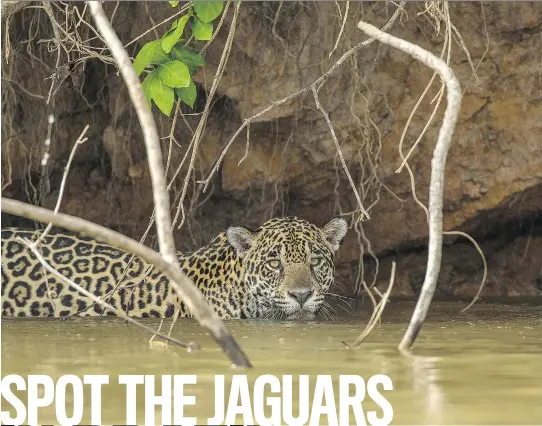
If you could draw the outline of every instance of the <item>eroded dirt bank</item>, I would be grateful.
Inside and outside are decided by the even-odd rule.
[[[233,223],[254,227],[274,215],[299,215],[321,225],[338,213],[349,214],[357,208],[355,198],[337,158],[337,152],[325,121],[316,108],[310,92],[278,107],[251,123],[248,151],[244,131],[232,145],[205,194],[197,181],[206,179],[223,147],[243,121],[279,99],[305,87],[327,71],[342,54],[365,38],[354,26],[360,18],[382,27],[396,8],[384,3],[352,3],[345,29],[331,57],[342,23],[335,3],[243,3],[231,54],[198,153],[185,204],[186,222],[176,234],[178,248],[193,249]],[[450,18],[456,29],[450,62],[464,89],[463,107],[448,161],[445,195],[445,229],[473,232],[488,257],[488,280],[484,296],[542,296],[542,3],[529,2],[454,3],[450,4]],[[3,195],[53,208],[57,198],[63,169],[74,141],[87,123],[89,141],[76,151],[61,209],[140,239],[152,212],[150,185],[139,127],[117,70],[94,57],[81,63],[82,53],[72,52],[69,65],[65,56],[61,62],[62,83],[53,91],[51,105],[45,105],[57,59],[53,44],[38,41],[54,37],[46,14],[37,8],[14,13],[3,41],[2,72],[2,175]],[[407,172],[395,173],[401,162],[397,145],[413,108],[433,74],[412,59],[375,43],[359,51],[332,74],[318,94],[334,126],[346,161],[371,216],[362,229],[380,263],[378,282],[386,283],[391,260],[399,261],[395,295],[413,296],[420,287],[425,273],[426,215],[414,201]],[[438,295],[467,297],[475,294],[483,272],[481,260],[472,245],[462,238],[447,238]],[[113,23],[125,45],[172,13],[167,4],[120,2]],[[407,3],[406,13],[389,31],[440,54],[444,39],[444,22],[437,28],[420,3]],[[426,204],[430,161],[444,103],[410,160],[419,199]],[[356,287],[361,238],[353,229],[345,240],[338,259],[338,284],[349,294]],[[181,162],[199,118],[187,107],[173,132],[177,144],[164,139],[164,153],[170,152],[170,178]],[[230,17],[206,54],[206,65],[196,76],[199,98],[194,112],[201,112],[230,28]],[[431,115],[439,86],[435,82],[412,119],[402,150],[410,149]],[[41,167],[49,111],[56,115],[48,165]],[[362,238],[365,280],[370,283],[376,266]],[[182,188],[186,164],[172,187],[172,203],[176,204]],[[152,31],[128,47],[132,56],[156,34]],[[156,113],[162,137],[169,136],[172,121]],[[460,34],[480,81],[478,86],[472,68],[456,34]],[[22,223],[14,218],[3,216],[3,226]],[[160,36],[169,26],[157,27]],[[107,4],[110,15],[116,6]]]

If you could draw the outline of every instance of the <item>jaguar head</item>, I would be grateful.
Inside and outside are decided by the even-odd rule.
[[[268,221],[255,231],[242,227],[230,227],[227,232],[227,237],[243,264],[243,278],[248,292],[245,310],[247,318],[312,319],[322,304],[326,294],[334,281],[334,252],[338,249],[347,230],[347,224],[344,219],[336,218],[320,228],[302,219],[294,217],[283,217]]]

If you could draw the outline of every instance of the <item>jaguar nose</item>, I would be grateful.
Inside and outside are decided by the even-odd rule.
[[[301,307],[302,307],[313,294],[314,292],[313,290],[299,289],[294,289],[296,290],[288,291],[287,293],[290,297],[297,301]]]

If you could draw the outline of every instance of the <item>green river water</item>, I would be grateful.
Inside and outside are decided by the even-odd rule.
[[[243,371],[231,369],[228,360],[194,320],[181,320],[172,334],[180,340],[198,342],[202,348],[192,354],[173,346],[149,345],[147,333],[118,319],[30,320],[3,319],[2,324],[2,377],[11,374],[47,374],[54,378],[67,374],[109,374],[113,384],[119,374],[197,374],[197,384],[186,387],[188,393],[196,396],[197,406],[185,410],[186,415],[197,416],[200,423],[214,414],[214,374],[247,374],[251,383],[261,374],[309,374],[312,378],[319,374],[329,374],[336,378],[342,374],[360,375],[366,379],[376,374],[385,374],[391,378],[395,390],[383,393],[393,406],[393,424],[542,424],[542,306],[477,304],[467,313],[459,313],[463,303],[438,303],[433,306],[411,356],[399,355],[397,348],[413,308],[410,302],[391,302],[385,313],[383,322],[358,349],[344,347],[342,341],[354,341],[369,316],[365,313],[332,322],[282,322],[226,321],[227,325],[256,368]],[[108,424],[125,424],[125,386],[112,384],[102,390],[102,422]],[[57,423],[52,406],[38,411],[42,423]],[[144,421],[143,402],[137,408],[138,424]],[[148,324],[157,325],[160,321],[150,320]]]

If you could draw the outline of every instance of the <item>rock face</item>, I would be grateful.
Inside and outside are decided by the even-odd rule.
[[[345,52],[366,38],[354,25],[360,19],[383,27],[395,10],[394,6],[352,3],[336,48],[345,10],[332,3],[242,3],[231,54],[194,161],[195,173],[188,181],[184,225],[176,234],[179,248],[195,248],[232,223],[255,227],[273,215],[299,215],[321,225],[334,215],[342,214],[353,223],[358,206],[324,116],[318,111],[311,90],[287,100],[256,119],[250,118],[282,98],[305,88],[327,71]],[[488,281],[483,296],[542,296],[542,36],[542,3],[463,3],[450,3],[450,18],[456,32],[451,45],[450,63],[464,90],[462,107],[446,169],[444,229],[469,231],[475,236],[488,256]],[[14,14],[9,31],[12,52],[19,52],[3,62],[3,79],[8,95],[3,99],[2,180],[5,196],[54,207],[64,166],[74,142],[86,123],[90,124],[89,140],[76,152],[61,210],[141,238],[152,212],[151,190],[140,129],[121,80],[113,68],[93,58],[74,70],[54,94],[51,108],[44,108],[56,57],[35,40],[53,37],[50,28],[42,24],[32,45],[33,53],[52,69],[37,66],[36,60],[21,51],[35,8]],[[338,258],[338,284],[348,294],[357,287],[360,252],[365,255],[362,265],[366,282],[372,283],[376,265],[371,251],[381,260],[376,283],[386,285],[391,259],[398,261],[395,295],[413,296],[422,284],[425,271],[427,232],[425,213],[414,200],[407,170],[395,173],[401,163],[399,140],[408,121],[402,151],[406,155],[432,115],[441,82],[436,78],[410,120],[410,115],[433,73],[408,56],[375,42],[358,50],[335,70],[318,91],[319,101],[328,114],[355,187],[371,217],[358,232],[350,231]],[[476,251],[464,238],[446,239],[439,295],[469,297],[476,293],[484,269]],[[200,115],[189,115],[178,119],[170,141],[171,120],[156,113],[170,178],[174,177],[171,200],[176,210],[190,157],[183,162]],[[407,3],[406,12],[389,31],[439,54],[443,49],[445,22],[438,27],[420,3]],[[120,3],[113,24],[125,44],[173,13],[166,3]],[[419,200],[426,205],[432,152],[445,106],[445,98],[409,160]],[[206,53],[206,66],[195,75],[200,98],[194,110],[200,114],[220,60],[231,21],[231,11],[221,31]],[[246,129],[233,142],[205,194],[199,181],[206,179],[223,149],[244,120],[251,120],[248,144]],[[56,114],[49,163],[44,169],[40,166],[47,127],[46,111]],[[129,46],[133,56],[143,43],[156,38],[153,31]],[[157,29],[161,35],[167,24]]]

